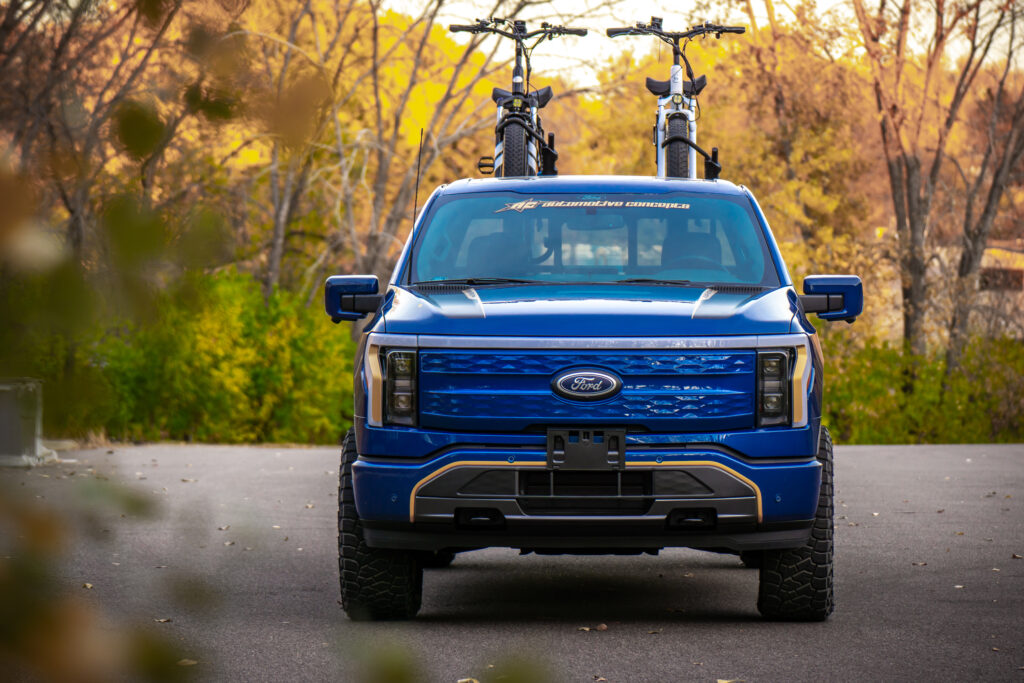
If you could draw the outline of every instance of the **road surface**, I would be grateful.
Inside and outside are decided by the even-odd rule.
[[[338,603],[336,548],[337,449],[150,445],[62,453],[77,461],[31,470],[0,470],[0,485],[16,486],[36,500],[82,519],[80,488],[97,478],[128,487],[158,505],[153,516],[96,511],[90,533],[77,533],[57,578],[103,612],[112,624],[152,631],[178,644],[196,664],[189,670],[202,680],[362,680],[383,663],[414,667],[422,680],[486,679],[512,666],[531,679],[543,671],[553,681],[757,681],[1024,680],[1024,560],[1013,558],[1024,554],[1024,445],[836,447],[837,504],[836,613],[824,624],[766,623],[756,612],[757,570],[743,569],[735,557],[687,550],[665,550],[658,556],[519,556],[517,551],[497,549],[462,554],[449,569],[426,571],[422,615],[413,622],[368,624],[348,622]]]

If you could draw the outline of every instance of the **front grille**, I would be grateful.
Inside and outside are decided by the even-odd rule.
[[[592,515],[645,514],[652,505],[652,472],[594,471],[556,471],[520,472],[518,502],[525,513],[539,515]]]
[[[543,425],[599,425],[656,432],[692,432],[752,428],[754,424],[754,402],[756,355],[752,350],[619,350],[470,350],[426,349],[420,350],[420,423],[423,427],[475,431],[519,431]],[[576,367],[596,368],[616,373],[622,380],[621,392],[605,400],[589,402],[573,401],[553,394],[551,381],[559,372]]]

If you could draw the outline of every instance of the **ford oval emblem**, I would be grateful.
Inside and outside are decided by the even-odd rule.
[[[607,371],[584,368],[577,368],[561,372],[554,377],[551,384],[553,392],[564,398],[580,401],[595,401],[609,397],[620,391],[622,384],[621,380],[615,375]]]

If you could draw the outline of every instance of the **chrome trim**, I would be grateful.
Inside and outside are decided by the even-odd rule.
[[[800,333],[791,334],[723,337],[595,337],[580,338],[526,337],[484,337],[429,335],[419,335],[416,339],[418,347],[427,348],[491,349],[496,348],[529,349],[699,349],[753,348],[794,346],[806,346],[807,335]],[[410,340],[412,335],[386,335]],[[409,343],[404,341],[395,343]]]
[[[368,343],[380,346],[402,346],[412,348],[417,347],[417,335],[391,334],[373,332],[368,335]]]

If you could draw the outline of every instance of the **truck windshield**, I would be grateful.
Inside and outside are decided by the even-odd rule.
[[[777,287],[780,281],[748,198],[689,193],[643,194],[607,193],[595,194],[553,194],[481,193],[442,197],[431,212],[413,247],[410,278],[413,283],[453,280],[476,280],[475,284],[513,280],[552,282],[586,282],[657,281],[703,284],[729,283]]]

